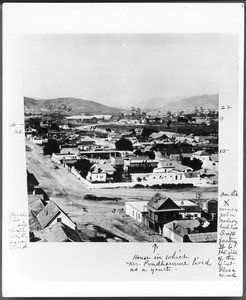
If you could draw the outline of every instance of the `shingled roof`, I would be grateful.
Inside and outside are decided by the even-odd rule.
[[[42,227],[43,229],[49,222],[50,224],[50,220],[51,222],[53,218],[59,214],[61,210],[60,209],[56,204],[54,201],[50,201],[49,204],[48,204],[41,210],[37,216],[37,219],[40,224]]]
[[[216,242],[217,240],[217,232],[207,232],[205,233],[201,233],[189,234],[185,237],[185,241],[188,242],[202,243],[209,242]]]
[[[171,210],[169,209],[182,210],[173,200],[166,196],[159,193],[157,193],[149,200],[148,205],[149,206],[157,210],[161,210],[166,209]]]
[[[35,232],[35,236],[41,239],[40,241],[43,242],[66,242],[68,241],[79,242],[83,241],[80,237],[76,231],[70,228],[61,222],[59,222],[55,224],[44,229],[40,231]]]

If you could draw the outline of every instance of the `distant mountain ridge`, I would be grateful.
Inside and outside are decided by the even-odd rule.
[[[184,96],[175,96],[177,97],[173,97],[165,98],[159,97],[153,98],[136,103],[135,106],[136,107],[143,109],[153,109],[162,107],[169,102],[175,102],[185,98]]]
[[[80,114],[84,113],[91,114],[119,114],[126,111],[125,110],[117,108],[104,105],[94,101],[75,98],[70,97],[66,98],[44,99],[37,100],[33,98],[28,97],[24,97],[24,106],[25,112],[46,112],[48,113],[56,111],[65,112],[71,114]]]
[[[205,109],[213,109],[218,110],[219,106],[219,95],[217,94],[209,95],[203,94],[205,95],[200,95],[196,96],[188,97],[179,96],[170,98],[154,98],[140,102],[135,105],[135,107],[139,107],[140,109],[145,110],[149,112],[159,110],[157,111],[164,112],[171,111],[173,112],[182,110],[187,111],[194,110],[195,107],[199,107],[198,108],[202,107]]]

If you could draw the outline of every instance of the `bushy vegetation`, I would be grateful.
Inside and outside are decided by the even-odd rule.
[[[88,200],[97,201],[117,201],[122,200],[121,198],[117,197],[101,197],[91,194],[86,194],[84,197],[84,199]]]
[[[93,164],[87,159],[79,159],[74,165],[75,169],[78,170],[79,174],[84,178],[86,178],[86,177],[88,173],[88,172],[92,166]]]
[[[183,165],[191,167],[194,171],[199,170],[203,167],[202,166],[203,162],[200,160],[195,158],[191,159],[189,158],[191,157],[185,157],[182,159],[182,163]]]
[[[188,188],[193,187],[193,184],[163,184],[165,183],[161,184],[161,185],[159,184],[151,185],[150,188],[155,189],[171,189]],[[138,184],[134,185],[134,188],[145,188],[145,186],[141,184]],[[147,187],[149,187],[148,185]]]
[[[128,151],[133,151],[133,149],[132,142],[130,140],[123,138],[119,139],[121,140],[116,141],[115,146],[117,150]]]
[[[60,153],[60,150],[59,145],[57,141],[53,139],[49,139],[47,144],[45,146],[43,150],[44,155],[50,155],[50,156],[54,153]]]

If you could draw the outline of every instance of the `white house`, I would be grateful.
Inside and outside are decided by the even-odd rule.
[[[146,213],[147,213],[146,204],[147,206],[148,201],[137,201],[135,202],[127,202],[125,203],[126,213],[129,217],[130,216],[137,221],[141,223],[143,220],[143,214]]]
[[[40,138],[35,136],[34,138],[33,136],[33,143],[35,144],[42,145],[48,142],[48,139],[46,138]]]
[[[111,164],[107,163],[103,164],[99,163],[100,164],[94,164],[90,169],[87,175],[86,179],[91,182],[106,182],[108,178],[109,179],[112,179],[112,177],[114,173],[116,170]]]
[[[189,200],[174,200],[174,201],[177,205],[183,209],[180,213],[183,219],[189,218],[190,219],[202,218],[201,217],[202,208],[200,206],[193,202]]]
[[[160,161],[157,166],[153,171],[153,173],[163,173],[170,172],[175,168],[175,164],[173,162],[167,161]]]
[[[50,201],[36,216],[38,221],[42,228],[42,229],[57,223],[57,222],[61,222],[69,227],[74,230],[76,229],[76,225],[68,216],[54,201]]]
[[[199,226],[200,222],[196,219],[194,220],[182,220],[172,221],[168,223],[164,224],[163,229],[163,236],[169,239],[173,242],[183,242],[185,236],[191,232],[194,228]]]
[[[209,154],[208,152],[207,154],[207,152],[203,150],[199,150],[199,151],[194,152],[192,158],[192,159],[195,158],[201,160],[203,162],[212,160],[211,159],[211,158]]]
[[[68,159],[66,160],[72,159],[76,160],[77,158],[77,156],[72,153],[53,153],[51,157],[51,159],[53,162],[61,164],[63,160],[65,160]]]

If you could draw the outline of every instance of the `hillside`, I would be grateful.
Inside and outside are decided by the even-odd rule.
[[[63,98],[35,100],[34,98],[24,97],[24,104],[25,112],[47,112],[47,113],[51,112],[58,111],[71,114],[80,114],[84,113],[93,114],[119,114],[125,111],[124,110],[104,105],[101,104],[94,101],[87,100],[75,98]]]
[[[178,97],[163,98],[159,97],[155,98],[153,98],[139,102],[135,104],[135,107],[145,110],[153,109],[162,107],[168,103],[171,102],[175,102],[185,98],[186,97],[180,96],[176,96]]]
[[[170,98],[155,98],[143,101],[136,104],[135,107],[138,107],[149,112],[149,113],[160,112],[165,112],[170,111],[174,112],[183,110],[186,111],[192,111],[196,107],[200,108],[201,106],[205,109],[213,109],[218,110],[219,104],[219,96],[220,95],[217,94],[213,95],[202,95],[190,97],[181,97],[181,96]]]

